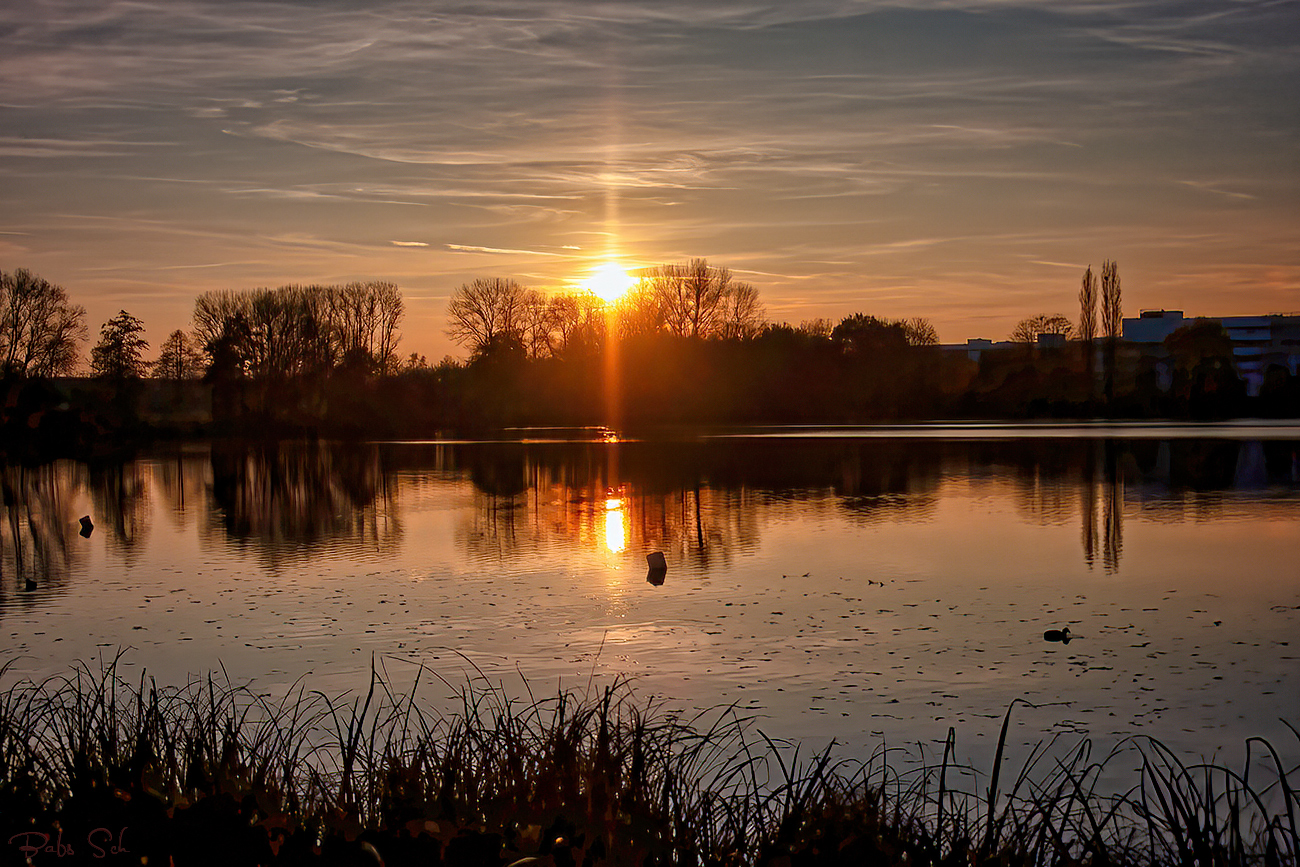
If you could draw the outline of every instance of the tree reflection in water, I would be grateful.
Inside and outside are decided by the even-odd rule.
[[[128,562],[147,545],[152,513],[151,493],[152,467],[144,462],[134,460],[96,461],[88,467],[92,500],[92,512],[97,529],[107,534],[110,547],[121,553]]]
[[[459,546],[473,560],[500,560],[552,545],[640,551],[664,550],[674,562],[701,568],[730,563],[737,552],[755,549],[763,524],[784,515],[811,518],[831,512],[868,524],[932,521],[947,484],[1009,488],[1011,501],[1022,520],[1039,526],[1079,523],[1084,562],[1111,575],[1121,569],[1126,511],[1173,520],[1192,520],[1249,498],[1253,509],[1275,494],[1294,498],[1297,479],[1296,443],[1288,441],[1237,441],[1226,439],[1023,438],[963,442],[940,439],[731,439],[677,443],[623,442],[612,461],[601,442],[458,446],[446,451],[444,468],[468,472],[476,490],[476,508],[458,532]]]
[[[342,542],[380,551],[397,547],[402,537],[402,526],[390,480],[380,465],[378,450],[374,446],[307,442],[289,442],[274,444],[214,444],[211,453],[211,497],[216,508],[208,515],[207,536],[250,544],[273,565],[281,560],[305,556],[321,545]]]
[[[56,590],[66,583],[72,563],[80,556],[78,516],[75,507],[76,496],[86,487],[86,468],[69,460],[32,467],[17,465],[0,466],[0,597],[38,589],[44,592]]]
[[[550,547],[603,548],[610,552],[663,550],[672,562],[701,569],[731,563],[736,554],[757,548],[762,525],[778,517],[817,519],[831,514],[867,525],[933,521],[945,485],[956,480],[973,486],[1010,484],[1017,511],[1029,524],[1063,524],[1082,516],[1086,560],[1093,562],[1099,543],[1107,572],[1117,570],[1122,542],[1123,484],[1114,453],[1105,459],[1101,441],[950,442],[936,439],[842,439],[761,441],[744,439],[671,443],[625,442],[613,447],[604,443],[468,444],[452,447],[442,454],[441,469],[468,474],[475,487],[474,509],[457,530],[457,544],[473,562],[501,561]],[[1104,537],[1097,536],[1098,509],[1104,511]],[[1097,483],[1097,465],[1105,463],[1102,484]]]
[[[701,438],[670,442],[516,442],[391,445],[289,442],[276,444],[212,443],[139,459],[0,466],[3,502],[0,524],[0,593],[22,592],[30,582],[56,590],[78,556],[77,509],[88,508],[109,549],[128,561],[148,545],[151,523],[161,510],[177,528],[197,523],[202,545],[250,548],[273,567],[330,546],[376,553],[398,551],[404,540],[403,509],[443,508],[454,497],[453,545],[473,564],[519,561],[540,550],[583,551],[639,563],[647,551],[662,550],[671,563],[704,572],[758,548],[763,528],[775,521],[814,521],[830,517],[868,524],[933,522],[942,499],[955,495],[1008,497],[1021,521],[1042,526],[1078,522],[1083,561],[1110,574],[1120,570],[1125,520],[1188,521],[1251,516],[1293,504],[1300,481],[1300,446],[1290,440],[1033,437],[986,439],[807,437],[803,438]]]
[[[1110,574],[1120,570],[1126,507],[1178,520],[1238,498],[1243,464],[1256,493],[1282,488],[1295,491],[1295,443],[1186,439],[1023,438],[974,441],[899,438],[749,439],[743,437],[672,442],[513,442],[370,446],[308,444],[212,449],[212,489],[227,537],[252,541],[282,557],[289,542],[304,548],[327,539],[348,539],[382,549],[403,537],[397,503],[420,497],[430,482],[472,482],[472,504],[455,526],[455,544],[472,563],[495,563],[521,558],[543,549],[580,549],[638,557],[651,550],[663,550],[672,562],[702,570],[731,563],[736,555],[757,549],[762,525],[778,517],[813,518],[830,513],[868,524],[933,521],[946,484],[1008,487],[1017,512],[1027,523],[1052,526],[1079,521],[1084,561]]]
[[[207,513],[207,498],[212,485],[212,467],[207,447],[200,445],[177,448],[174,453],[159,458],[153,469],[153,476],[163,502],[167,507],[167,516],[174,527],[186,527],[193,523],[199,516]]]

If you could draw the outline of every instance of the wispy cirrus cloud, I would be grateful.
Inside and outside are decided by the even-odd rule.
[[[9,207],[0,232],[20,233],[25,265],[87,277],[83,292],[117,291],[134,276],[163,294],[155,266],[189,275],[196,290],[384,274],[427,300],[476,273],[528,268],[545,285],[563,285],[576,261],[614,249],[643,265],[701,254],[752,274],[772,308],[847,313],[855,300],[889,315],[931,314],[945,330],[1002,314],[1046,291],[1073,292],[1068,263],[1119,255],[1157,306],[1160,292],[1186,293],[1199,277],[1226,286],[1257,284],[1268,299],[1295,258],[1285,225],[1300,206],[1300,171],[1293,158],[1300,117],[1287,98],[1300,71],[1300,23],[1291,4],[1174,0],[1062,3],[1045,0],[734,0],[589,3],[584,0],[331,0],[327,3],[44,0],[0,8],[0,161]]]
[[[480,253],[535,256],[560,256],[564,254],[525,249],[510,249],[475,245],[447,244],[446,249],[460,253]]]

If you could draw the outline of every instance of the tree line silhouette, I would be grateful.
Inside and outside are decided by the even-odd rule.
[[[149,362],[143,322],[124,310],[105,323],[89,357],[92,376],[115,387],[108,428],[128,427],[145,376],[180,383],[202,379],[210,388],[214,431],[290,434],[425,435],[441,430],[481,430],[515,425],[802,424],[973,417],[1223,417],[1239,415],[1300,416],[1300,386],[1289,370],[1270,370],[1258,398],[1248,398],[1234,368],[1231,342],[1218,323],[1197,322],[1170,336],[1160,354],[1138,353],[1121,342],[1122,312],[1118,266],[1104,261],[1099,280],[1089,267],[1082,278],[1078,325],[1063,314],[1038,314],[1019,321],[1009,337],[1014,346],[973,358],[965,351],[944,351],[932,324],[924,318],[888,319],[861,313],[794,324],[768,321],[757,290],[725,269],[697,260],[647,269],[624,296],[608,303],[590,292],[543,293],[506,278],[478,278],[455,289],[449,302],[447,333],[469,356],[431,364],[419,353],[399,354],[405,300],[395,284],[378,281],[207,292],[196,298],[191,329],[172,332]],[[17,383],[75,372],[86,312],[60,287],[21,269],[0,275],[0,363],[8,394],[5,425],[23,422],[42,401]]]

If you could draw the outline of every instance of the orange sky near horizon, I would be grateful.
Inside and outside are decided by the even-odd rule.
[[[121,308],[144,319],[154,349],[172,329],[187,326],[195,297],[203,291],[375,279],[396,282],[408,301],[402,353],[462,354],[444,334],[446,301],[457,286],[479,276],[508,277],[546,291],[571,290],[611,258],[631,270],[703,256],[756,286],[774,322],[868,314],[929,317],[944,342],[1005,337],[1021,317],[1043,312],[1075,316],[1082,269],[1118,260],[1127,314],[1162,306],[1204,316],[1300,310],[1300,160],[1298,20],[1289,4],[1201,2],[1074,6],[1037,1],[752,3],[537,2],[219,3],[183,0],[158,8],[68,0],[56,7],[26,3],[0,10],[0,269],[27,268],[61,285],[87,310],[90,334]]]

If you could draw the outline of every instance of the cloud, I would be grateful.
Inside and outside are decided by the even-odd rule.
[[[24,258],[131,279],[155,267],[178,269],[203,285],[343,278],[369,270],[400,275],[430,296],[495,257],[556,283],[584,249],[620,248],[629,260],[653,263],[702,256],[752,275],[772,305],[845,304],[855,295],[882,303],[973,310],[960,294],[1040,292],[1075,262],[1115,255],[1176,265],[1180,274],[1283,274],[1295,255],[1288,234],[1300,193],[1294,150],[1300,119],[1286,98],[1300,72],[1294,4],[1008,0],[656,0],[547,0],[262,2],[53,0],[0,7],[0,127],[7,208],[0,231],[23,232]],[[403,257],[393,248],[417,245],[427,252]]]
[[[1251,200],[1258,198],[1254,195],[1230,190],[1223,189],[1219,182],[1209,181],[1203,181],[1183,180],[1178,182],[1191,188],[1224,196],[1231,198]]]
[[[82,159],[93,157],[113,157],[124,156],[142,147],[152,147],[169,146],[167,142],[139,142],[89,139],[83,140],[52,138],[29,138],[10,136],[0,136],[0,157]]]
[[[445,248],[457,252],[482,253],[517,255],[544,256],[561,256],[562,254],[523,249],[511,249],[471,245],[447,244]]]

